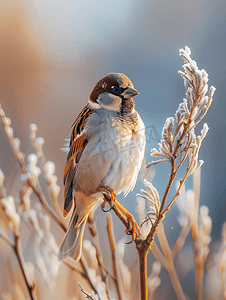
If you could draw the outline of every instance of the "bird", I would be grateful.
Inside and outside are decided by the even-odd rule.
[[[85,225],[90,212],[96,205],[102,201],[101,207],[103,211],[107,200],[102,197],[107,195],[110,200],[110,206],[116,205],[126,217],[131,227],[132,241],[135,239],[136,233],[140,234],[140,229],[133,217],[116,199],[116,195],[123,192],[124,196],[134,189],[144,156],[146,140],[145,137],[145,126],[139,114],[135,109],[135,104],[132,98],[139,94],[130,79],[125,75],[121,73],[110,73],[100,79],[94,87],[89,97],[87,104],[78,116],[72,126],[72,130],[68,149],[68,153],[63,176],[64,188],[64,208],[63,212],[65,219],[72,211],[67,231],[61,242],[58,253],[59,261],[69,257],[77,261],[80,259],[82,251],[82,242]]]

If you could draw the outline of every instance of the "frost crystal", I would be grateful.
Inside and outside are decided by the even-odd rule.
[[[5,200],[4,197],[1,201],[1,204],[5,212],[5,213],[9,220],[11,225],[12,225],[13,229],[15,235],[17,235],[19,231],[20,219],[20,217],[16,210],[16,208],[15,204],[14,199],[12,196],[8,196]]]
[[[201,143],[208,131],[208,125],[205,123],[201,132],[201,136],[196,136],[195,131],[196,125],[202,120],[211,104],[215,88],[211,87],[209,91],[209,96],[205,96],[208,90],[208,75],[205,70],[199,70],[195,61],[190,58],[191,53],[190,49],[186,46],[185,49],[180,49],[180,56],[182,56],[185,62],[183,66],[185,72],[179,72],[183,77],[186,90],[186,95],[188,99],[183,99],[183,103],[179,104],[178,109],[175,114],[175,120],[173,117],[167,118],[162,131],[162,139],[159,145],[159,150],[155,149],[155,148],[151,150],[151,156],[160,158],[159,160],[153,161],[146,166],[147,168],[156,164],[167,161],[176,166],[176,173],[187,157],[187,169],[186,176],[189,176],[203,164],[202,160],[198,161],[198,155]]]
[[[137,196],[149,201],[150,205],[150,210],[147,214],[147,218],[143,221],[145,222],[148,220],[150,220],[152,224],[152,220],[155,220],[159,213],[160,205],[160,201],[158,193],[156,188],[149,182],[145,179],[144,180],[144,184],[147,190],[141,189],[141,192],[144,194],[137,194]]]

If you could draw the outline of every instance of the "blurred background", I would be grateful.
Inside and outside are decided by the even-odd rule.
[[[191,57],[197,62],[199,69],[205,68],[210,77],[209,85],[216,87],[213,103],[204,121],[210,128],[207,136],[203,142],[199,157],[205,161],[202,170],[201,197],[200,202],[208,206],[213,220],[213,230],[212,239],[214,244],[220,237],[221,227],[225,219],[226,203],[225,199],[226,193],[225,115],[226,103],[225,99],[226,89],[226,4],[225,0],[172,0],[154,0],[150,1],[124,0],[96,0],[0,0],[0,102],[7,116],[11,119],[15,134],[22,142],[21,150],[28,155],[32,150],[28,140],[30,123],[35,123],[38,128],[37,136],[45,138],[44,150],[46,159],[55,162],[58,184],[62,186],[62,177],[66,155],[59,149],[63,147],[65,137],[70,136],[70,128],[78,114],[85,105],[93,87],[100,78],[110,72],[121,72],[126,74],[140,93],[135,99],[137,109],[144,121],[148,131],[146,154],[146,162],[151,161],[150,152],[151,148],[156,147],[166,118],[174,115],[179,104],[185,96],[183,81],[177,70],[182,70],[183,61],[178,55],[179,49],[189,45],[192,53]],[[20,172],[1,126],[0,133],[0,166],[7,178],[6,185],[10,195],[10,190],[16,189],[15,178]],[[155,167],[156,173],[153,183],[161,196],[170,171],[167,165]],[[167,236],[172,237],[172,244],[178,232],[172,228],[178,226],[175,217],[177,210],[175,204],[165,220]],[[136,193],[143,187],[141,178],[133,193],[129,194],[125,200],[120,195],[119,200],[131,211],[135,214]],[[192,188],[192,180],[188,180],[185,188]],[[170,197],[176,192],[174,186]],[[200,124],[197,134],[202,127]]]

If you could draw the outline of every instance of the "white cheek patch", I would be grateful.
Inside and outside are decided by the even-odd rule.
[[[94,109],[100,109],[101,108],[100,104],[96,103],[92,101],[91,102],[89,98],[88,101],[88,102],[91,108]]]
[[[122,99],[118,96],[114,95],[110,93],[105,92],[100,94],[97,100],[98,103],[100,104],[101,108],[104,108],[109,110],[120,111]]]

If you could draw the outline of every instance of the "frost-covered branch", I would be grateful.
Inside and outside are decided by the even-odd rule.
[[[151,151],[151,157],[157,157],[158,161],[153,161],[147,164],[146,168],[167,161],[170,163],[170,176],[164,193],[161,202],[157,191],[152,184],[145,181],[146,191],[142,190],[143,194],[138,196],[147,200],[151,203],[150,212],[147,213],[146,217],[142,223],[150,221],[150,227],[145,239],[141,241],[137,247],[142,266],[145,263],[147,250],[152,246],[157,229],[160,223],[164,219],[166,213],[179,195],[186,179],[201,167],[203,163],[198,157],[201,144],[208,131],[208,126],[205,122],[200,135],[196,135],[195,130],[197,125],[205,116],[211,104],[215,89],[212,85],[209,90],[209,95],[207,95],[208,89],[208,75],[205,70],[199,70],[195,61],[190,58],[191,52],[189,48],[185,46],[185,49],[180,49],[179,53],[186,63],[183,66],[184,72],[179,71],[179,73],[184,79],[184,83],[187,98],[180,103],[174,117],[167,118],[162,131],[162,137],[161,141],[158,145],[159,149],[153,148]],[[175,178],[182,166],[185,166],[184,176],[180,179],[176,193],[172,200],[166,205],[168,195]],[[181,299],[185,299],[181,287],[177,284],[176,292]],[[140,275],[144,279],[141,283],[141,293],[142,297],[146,297],[142,286],[146,288],[144,281],[148,280]]]

